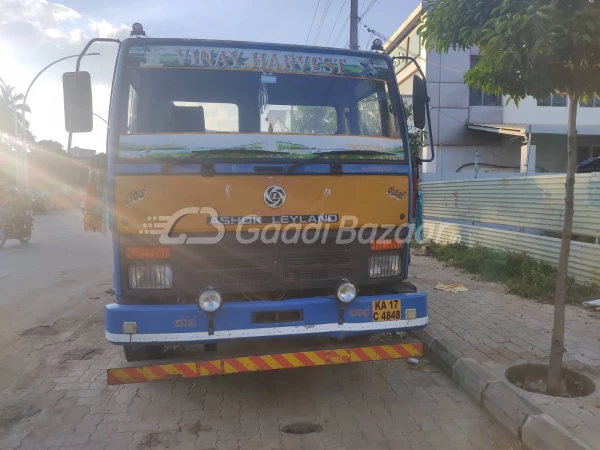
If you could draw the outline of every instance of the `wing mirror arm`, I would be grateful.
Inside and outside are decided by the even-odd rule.
[[[415,121],[415,125],[418,128],[423,129],[425,124],[423,123],[426,118],[429,135],[431,154],[430,158],[426,159],[418,158],[416,164],[420,164],[424,162],[432,162],[435,157],[435,152],[430,111],[430,99],[428,95],[426,79],[424,74],[416,58],[408,56],[396,56],[391,58],[393,60],[404,60],[414,63],[421,77],[415,75],[413,82],[413,110]],[[424,107],[424,113],[419,111],[420,118],[416,117],[415,108],[419,110]]]
[[[121,43],[120,39],[102,38],[94,38],[89,41],[82,51],[78,57],[76,64],[76,68],[75,73],[80,73],[80,66],[82,58],[84,57],[90,47],[96,42],[112,42],[116,43],[120,45]],[[72,136],[73,132],[71,131],[72,119],[72,108],[70,114],[69,114],[67,126],[69,130],[67,149],[67,153],[70,154],[72,145]]]

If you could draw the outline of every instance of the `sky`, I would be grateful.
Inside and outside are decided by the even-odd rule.
[[[31,81],[44,66],[62,57],[79,54],[89,39],[96,37],[127,38],[133,22],[141,22],[148,36],[157,37],[216,39],[346,47],[348,41],[350,0],[161,0],[152,2],[137,0],[105,0],[101,2],[86,0],[64,0],[57,2],[42,0],[0,0],[0,77],[19,92],[25,93]],[[64,117],[61,76],[63,72],[75,70],[76,57],[56,64],[43,73],[31,88],[27,102],[33,112],[26,117],[31,122],[30,129],[38,140],[49,139],[58,141],[66,145],[68,135],[64,128]],[[97,43],[89,50],[102,55],[84,57],[80,68],[90,72],[93,85],[94,112],[104,118],[108,118],[109,98],[117,46],[111,43]],[[416,0],[359,0],[359,12],[365,24],[389,38],[421,1]],[[106,124],[94,117],[94,130],[89,133],[74,134],[73,145],[105,152],[106,140]],[[359,27],[359,46],[364,50],[369,37],[365,28]]]

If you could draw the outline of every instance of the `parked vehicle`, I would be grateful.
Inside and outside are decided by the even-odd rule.
[[[124,348],[127,361],[155,358],[165,345],[200,344],[211,350],[219,342],[307,336],[345,337],[422,329],[428,323],[427,294],[407,282],[410,248],[409,229],[414,216],[418,162],[411,157],[405,112],[391,57],[383,53],[327,48],[244,42],[149,38],[118,41],[120,48],[113,84],[107,169],[114,252],[116,301],[105,308],[107,340]],[[92,115],[90,73],[77,71],[63,75],[67,129],[71,132],[90,132]],[[413,100],[415,126],[424,129],[428,98],[424,80],[415,75]],[[231,118],[233,132],[215,132],[207,120],[215,116]],[[287,243],[284,233],[271,236],[278,226],[303,237]],[[342,243],[344,231],[355,237]],[[395,358],[408,357],[406,352],[393,354]]]
[[[577,173],[589,173],[600,172],[600,157],[596,157],[585,160],[578,164]]]
[[[33,223],[33,213],[29,210],[24,216],[20,217],[13,214],[9,211],[0,220],[0,248],[2,248],[8,239],[17,239],[22,243],[28,243],[32,235]]]

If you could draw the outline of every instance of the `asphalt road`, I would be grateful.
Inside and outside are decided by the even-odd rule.
[[[29,243],[23,245],[17,240],[9,240],[0,251],[0,392],[39,360],[44,358],[44,349],[64,340],[102,306],[102,294],[112,287],[112,266],[110,238],[102,234],[83,231],[81,212],[75,210],[35,217],[33,234]]]
[[[37,217],[31,243],[9,242],[0,252],[0,450],[44,448],[61,449],[201,449],[212,450],[353,449],[462,450],[519,448],[518,443],[448,377],[424,357],[415,368],[402,360],[285,370],[117,386],[106,386],[106,369],[109,364],[125,362],[120,348],[107,343],[104,336],[103,306],[111,300],[112,274],[110,240],[101,234],[83,232],[80,213],[74,212]],[[285,425],[308,423],[321,427],[316,432],[304,435],[284,433]]]

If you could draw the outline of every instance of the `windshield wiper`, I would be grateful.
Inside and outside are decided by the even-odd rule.
[[[295,169],[309,164],[315,161],[323,158],[327,156],[338,155],[376,155],[380,156],[384,155],[389,156],[394,154],[392,153],[387,153],[379,151],[369,150],[348,150],[346,151],[334,151],[320,152],[315,156],[305,160],[295,163],[291,165],[287,166],[287,171],[291,172]]]

